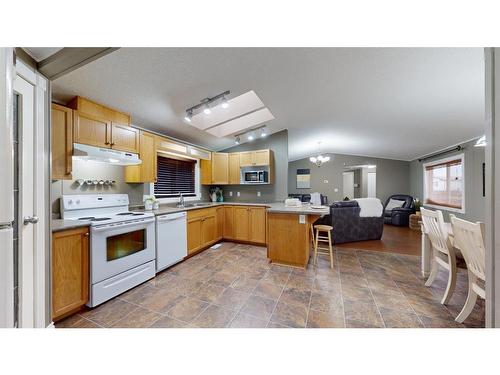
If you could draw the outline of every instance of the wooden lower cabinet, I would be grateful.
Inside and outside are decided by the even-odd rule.
[[[224,215],[224,207],[222,206],[216,208],[216,238],[217,240],[221,240],[224,236],[224,222],[225,224]]]
[[[223,234],[223,238],[228,239],[234,239],[234,207],[232,206],[224,206],[224,219]]]
[[[57,232],[53,233],[52,238],[52,319],[56,321],[72,313],[77,311],[88,302],[89,294],[89,228],[85,227]]]
[[[193,210],[187,211],[187,230],[188,256],[196,253],[206,248],[223,239],[266,245],[266,208],[253,206],[233,206],[225,205],[216,207]]]
[[[249,208],[245,206],[234,206],[234,217],[233,221],[234,239],[242,241],[249,241]]]
[[[217,241],[217,233],[216,210],[215,208],[207,208],[198,210],[188,211],[187,225],[188,249],[188,255],[191,255],[209,246]]]
[[[249,234],[248,239],[250,242],[261,243],[266,243],[266,207],[250,207],[248,213],[249,211]]]

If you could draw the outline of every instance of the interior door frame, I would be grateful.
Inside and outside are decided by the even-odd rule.
[[[376,172],[367,172],[367,197],[370,198],[376,198],[377,194],[376,183]],[[374,174],[375,179],[373,182],[374,193],[373,196],[370,196],[370,176],[373,176]]]
[[[49,117],[48,82],[46,78],[26,65],[22,60],[16,58],[15,75],[22,79],[33,87],[33,105],[32,122],[33,156],[32,160],[34,168],[33,175],[34,186],[33,197],[33,214],[39,217],[38,223],[33,226],[34,253],[26,266],[29,270],[20,270],[23,286],[20,279],[20,288],[31,288],[27,294],[28,298],[24,299],[19,316],[20,327],[46,327],[51,324],[50,317],[50,275],[49,260],[50,238],[48,234],[49,214],[49,155],[48,121]],[[21,226],[23,218],[18,218]]]
[[[348,197],[351,199],[354,199],[355,189],[354,191],[354,186],[355,176],[354,171],[344,171],[342,174],[343,189],[342,192],[342,199],[346,197],[347,196],[345,190],[344,191],[345,186],[344,177],[346,175],[350,175],[352,179],[352,188],[351,186],[352,192],[352,196]]]

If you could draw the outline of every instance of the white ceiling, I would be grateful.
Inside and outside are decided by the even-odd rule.
[[[268,125],[269,134],[284,129],[289,129],[289,158],[293,160],[317,153],[317,142],[322,140],[322,151],[408,160],[484,134],[484,70],[483,49],[479,48],[188,48],[122,48],[54,81],[53,92],[56,99],[65,101],[76,95],[81,95],[132,114],[134,124],[215,150],[233,146],[233,137],[219,138],[183,123],[184,110],[206,98],[231,89],[231,98],[253,89],[276,117]]]

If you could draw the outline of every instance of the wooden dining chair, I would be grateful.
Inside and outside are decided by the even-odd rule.
[[[473,223],[451,216],[451,220],[454,236],[454,240],[455,246],[461,250],[467,266],[468,274],[468,295],[464,306],[455,320],[461,324],[470,314],[476,303],[478,296],[485,299],[485,288],[477,283],[478,279],[485,283],[485,254],[484,231],[484,227],[483,223]]]
[[[455,252],[447,230],[446,230],[442,212],[438,210],[434,211],[421,208],[421,212],[424,229],[430,241],[433,251],[431,263],[431,269],[429,277],[424,285],[429,286],[435,281],[440,266],[448,271],[448,282],[441,304],[447,304],[451,298],[456,285],[457,271]]]

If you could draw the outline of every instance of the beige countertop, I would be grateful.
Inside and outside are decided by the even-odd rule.
[[[160,205],[160,208],[152,211],[155,215],[160,215],[173,213],[194,210],[219,206],[223,205],[238,206],[258,206],[267,207],[267,211],[271,213],[300,214],[310,214],[323,216],[329,214],[329,207],[326,206],[322,209],[314,209],[309,206],[311,205],[306,205],[298,207],[287,207],[283,202],[265,203],[241,202],[221,202],[209,203],[207,202],[188,207],[177,207],[169,205]],[[132,209],[143,213],[144,209]]]
[[[51,222],[51,226],[52,232],[54,232],[72,229],[88,226],[90,226],[90,221],[69,220],[57,219],[53,219]]]

